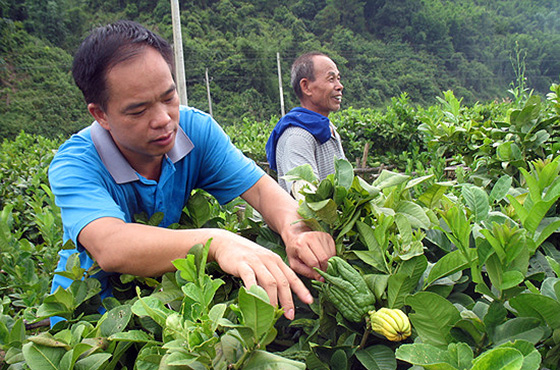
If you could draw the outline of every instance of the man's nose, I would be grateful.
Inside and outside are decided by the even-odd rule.
[[[168,106],[164,104],[157,104],[154,108],[154,113],[151,120],[150,125],[155,128],[167,125],[171,119],[171,117]]]

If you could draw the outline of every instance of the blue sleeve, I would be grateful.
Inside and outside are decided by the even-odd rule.
[[[121,208],[115,202],[108,189],[110,185],[106,181],[113,181],[109,173],[103,173],[104,169],[92,143],[79,134],[74,136],[61,147],[51,163],[49,170],[49,182],[56,200],[56,204],[60,207],[64,230],[64,243],[70,238],[78,247],[77,238],[82,229],[93,220],[103,217],[113,217],[125,220],[125,215]]]
[[[232,144],[229,138],[213,118],[200,111],[194,110],[185,117],[185,131],[194,143],[196,155],[192,157],[198,161],[199,168],[198,179],[196,186],[207,191],[217,199],[220,204],[224,204],[236,198],[250,188],[264,175],[264,171]]]

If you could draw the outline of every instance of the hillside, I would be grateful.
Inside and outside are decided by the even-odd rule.
[[[431,104],[442,91],[451,90],[467,104],[516,97],[506,91],[511,87],[532,89],[543,95],[560,74],[560,5],[557,1],[537,0],[465,0],[388,1],[384,0],[346,1],[343,6],[330,0],[247,1],[237,0],[181,1],[181,17],[189,104],[208,111],[205,72],[208,68],[214,117],[226,126],[245,116],[265,120],[280,113],[276,54],[280,55],[285,104],[288,110],[297,103],[289,85],[289,66],[297,54],[314,49],[326,52],[337,62],[345,85],[343,108],[381,108],[405,91],[413,104]],[[90,123],[79,92],[74,86],[69,73],[72,55],[82,37],[94,26],[121,18],[136,19],[172,41],[170,1],[166,0],[103,1],[99,0],[4,0],[0,7],[0,138],[14,137],[20,130],[49,136],[66,135]]]

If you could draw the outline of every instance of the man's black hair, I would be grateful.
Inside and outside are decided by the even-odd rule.
[[[82,92],[87,103],[95,103],[100,105],[101,109],[105,110],[108,99],[108,93],[106,83],[107,72],[116,65],[139,54],[148,46],[154,48],[161,54],[173,73],[174,69],[173,51],[171,45],[161,37],[138,23],[126,20],[121,20],[114,23],[94,29],[83,41],[75,55],[72,68],[73,78]]]

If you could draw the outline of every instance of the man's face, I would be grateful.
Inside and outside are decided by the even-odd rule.
[[[313,56],[315,81],[312,81],[304,79],[307,86],[302,86],[302,90],[306,98],[306,103],[304,107],[323,115],[328,116],[330,112],[339,111],[341,102],[343,86],[340,81],[340,74],[335,63],[329,58],[325,56]]]
[[[88,108],[92,114],[101,125],[111,133],[113,139],[122,153],[133,167],[141,173],[141,168],[150,163],[161,163],[162,158],[174,145],[179,119],[179,101],[172,75],[168,65],[158,51],[150,47],[146,47],[141,53],[128,60],[115,65],[107,74],[107,87],[109,99],[104,112],[95,104],[90,104]]]

